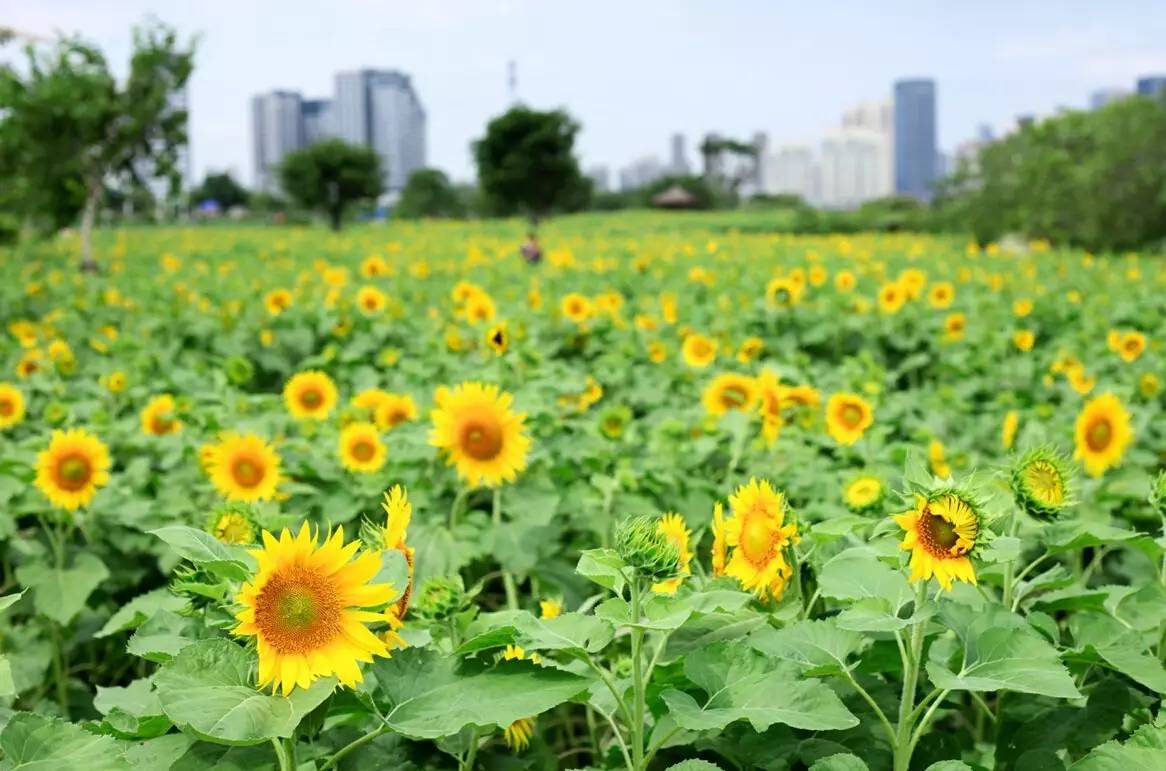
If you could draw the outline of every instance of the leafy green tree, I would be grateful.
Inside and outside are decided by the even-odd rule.
[[[345,211],[355,203],[377,198],[384,189],[380,159],[371,149],[349,144],[337,138],[314,144],[286,156],[278,170],[283,191],[297,203],[306,208],[321,210],[327,214],[333,230],[340,230]]]
[[[0,161],[0,174],[23,191],[17,203],[25,218],[49,220],[55,227],[73,221],[79,213],[83,270],[96,270],[91,248],[91,233],[106,186],[140,187],[143,174],[169,180],[172,194],[177,192],[181,182],[177,163],[180,151],[186,144],[186,111],[176,106],[172,96],[186,85],[194,64],[194,43],[181,44],[173,30],[155,21],[135,30],[128,77],[119,84],[100,49],[78,38],[61,38],[48,50],[25,47],[26,68],[0,67]]]
[[[485,136],[471,144],[477,165],[479,182],[493,212],[502,215],[525,213],[535,217],[544,216],[556,210],[576,211],[587,206],[591,192],[591,185],[581,172],[573,150],[580,125],[562,110],[538,111],[517,105],[489,122]]]
[[[411,173],[394,212],[397,216],[408,219],[427,217],[465,217],[466,208],[461,197],[444,172],[437,169],[424,168]]]
[[[190,193],[190,201],[195,204],[210,200],[216,201],[224,210],[237,206],[245,206],[248,201],[248,192],[228,173],[218,173],[214,174],[208,174],[201,185]]]

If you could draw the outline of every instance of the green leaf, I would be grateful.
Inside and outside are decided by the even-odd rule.
[[[128,653],[158,663],[168,661],[185,648],[198,640],[204,629],[193,619],[181,616],[166,610],[160,610],[137,629],[127,642],[126,649]]]
[[[33,591],[34,604],[38,612],[63,625],[67,625],[85,605],[89,595],[110,575],[106,567],[93,553],[83,552],[74,559],[72,566],[61,570],[44,563],[23,564],[16,569],[16,578]]]
[[[537,715],[562,703],[581,697],[593,684],[593,680],[561,670],[537,666],[528,661],[510,661],[499,663],[497,667],[459,670],[455,659],[428,649],[411,648],[395,653],[392,658],[379,660],[371,667],[380,687],[392,706],[386,713],[386,723],[395,731],[415,739],[431,739],[453,735],[468,726],[505,728],[518,719]]]
[[[1070,771],[1128,771],[1166,768],[1166,728],[1160,725],[1148,725],[1142,725],[1124,744],[1114,741],[1108,742],[1096,748],[1070,767]]]
[[[823,596],[847,602],[847,606],[837,618],[839,628],[856,631],[883,632],[900,630],[930,614],[930,609],[916,609],[909,616],[901,613],[909,603],[914,603],[915,595],[903,573],[883,563],[869,547],[856,547],[838,554],[824,565],[819,576],[819,586]]]
[[[743,638],[755,631],[768,626],[765,616],[751,611],[742,611],[735,614],[715,613],[704,615],[695,615],[678,628],[669,637],[659,662],[666,664],[711,644]]]
[[[721,767],[707,761],[696,759],[686,760],[668,767],[667,771],[723,771]]]
[[[219,542],[212,534],[186,526],[172,525],[149,531],[169,545],[179,556],[220,577],[236,581],[246,581],[251,575],[251,559],[244,548]]]
[[[20,592],[12,593],[6,595],[0,596],[0,612],[6,610],[22,598],[26,590],[21,590]]]
[[[136,771],[157,771],[161,769],[172,771],[175,762],[185,754],[195,740],[194,738],[181,733],[174,733],[131,744],[125,751],[124,756],[130,768]]]
[[[538,619],[526,611],[502,611],[482,616],[469,631],[472,636],[457,651],[461,655],[480,650],[502,647],[513,642],[528,651],[558,651],[571,652],[579,655],[600,650],[610,642],[614,634],[612,626],[606,621],[600,618],[573,613],[566,613],[552,619]]]
[[[925,771],[974,771],[972,767],[962,761],[956,760],[944,760],[932,764],[925,769]]]
[[[809,771],[869,771],[868,765],[857,756],[849,753],[838,753],[815,761],[809,768]]]
[[[287,697],[266,694],[255,689],[254,658],[244,648],[226,639],[203,640],[185,648],[159,669],[154,679],[161,708],[174,724],[204,740],[229,745],[245,745],[291,736],[301,718],[328,697],[335,688],[334,678],[322,678],[307,689],[297,688]]]
[[[12,670],[11,663],[6,655],[0,653],[0,697],[6,697],[15,696],[17,692]]]
[[[962,659],[953,671],[945,662],[933,660],[927,663],[927,673],[936,687],[952,690],[987,691],[1007,690],[1073,699],[1081,696],[1054,648],[1020,618],[996,605],[980,610],[946,604],[942,615],[963,642]]]
[[[164,587],[136,596],[118,610],[94,636],[100,638],[138,628],[160,610],[175,612],[184,609],[186,600],[176,595],[167,588]]]
[[[111,737],[92,734],[78,726],[61,720],[31,713],[17,713],[9,721],[0,735],[0,747],[3,751],[4,761],[0,767],[6,771],[61,771],[65,769],[84,769],[88,771],[123,771],[130,768],[120,751],[116,742]]]
[[[852,631],[840,629],[832,618],[818,621],[807,620],[779,629],[766,626],[758,630],[748,638],[749,645],[771,657],[793,662],[803,669],[803,674],[812,676],[839,674],[847,670],[847,658],[861,648],[866,640],[864,636]]]
[[[1162,694],[1166,694],[1166,670],[1158,658],[1147,651],[1138,633],[1129,629],[1117,620],[1099,613],[1087,613],[1074,615],[1070,620],[1070,630],[1080,652],[1087,656],[1094,655],[1106,664],[1144,686]]]
[[[593,549],[582,552],[576,568],[578,574],[607,589],[618,595],[622,593],[626,583],[624,572],[626,566],[623,561],[615,551],[610,549]]]
[[[1112,526],[1101,522],[1076,520],[1064,520],[1051,523],[1044,531],[1043,536],[1050,554],[1055,554],[1068,551],[1079,551],[1083,548],[1124,542],[1139,538],[1149,539],[1141,533]]]
[[[122,687],[98,687],[93,706],[105,717],[105,724],[122,738],[154,737],[166,733],[172,724],[164,714],[150,678],[142,678]]]

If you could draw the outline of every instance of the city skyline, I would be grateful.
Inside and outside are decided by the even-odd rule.
[[[539,109],[563,106],[584,124],[577,149],[583,165],[619,168],[661,146],[661,138],[680,132],[693,144],[708,132],[746,140],[761,129],[777,144],[829,131],[841,110],[879,94],[892,80],[917,75],[935,80],[940,90],[938,146],[948,152],[973,137],[981,123],[1001,133],[1022,113],[1051,114],[1061,106],[1088,108],[1091,94],[1106,89],[1135,89],[1136,79],[1166,72],[1166,19],[1147,1],[1111,9],[1074,1],[1054,7],[1031,2],[978,4],[975,9],[939,8],[924,2],[892,2],[875,9],[777,8],[754,1],[731,5],[693,2],[677,15],[661,4],[562,7],[507,0],[488,7],[455,2],[436,9],[346,0],[324,21],[267,0],[245,5],[208,0],[196,8],[159,6],[146,0],[127,0],[99,9],[58,0],[13,9],[6,23],[37,34],[82,30],[123,70],[132,27],[153,10],[185,35],[201,33],[199,56],[190,89],[192,158],[196,180],[210,170],[229,170],[245,180],[251,167],[249,98],[276,88],[311,95],[329,93],[331,73],[382,64],[411,73],[430,113],[428,162],[463,180],[473,174],[469,143],[482,134],[486,122],[508,106],[507,62],[517,61],[517,95]],[[694,56],[713,39],[733,40],[729,55]]]

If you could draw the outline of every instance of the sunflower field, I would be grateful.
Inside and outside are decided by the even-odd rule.
[[[363,225],[346,232],[241,225],[105,230],[97,235],[98,274],[78,273],[72,237],[0,253],[0,555],[0,750],[3,769],[168,770],[544,769],[897,771],[1166,769],[1166,396],[1166,263],[1152,254],[1096,255],[1040,243],[978,247],[962,239],[901,233],[810,237],[768,233],[763,214],[632,214],[570,216],[544,225],[542,263],[521,260],[522,222]]]

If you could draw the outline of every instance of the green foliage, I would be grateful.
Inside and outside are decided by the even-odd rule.
[[[479,183],[492,213],[503,215],[523,213],[539,217],[558,211],[574,211],[585,207],[591,195],[590,182],[582,175],[573,152],[575,139],[581,126],[562,110],[542,112],[517,105],[488,123],[485,136],[473,143],[472,148],[477,166]]]
[[[311,145],[287,155],[279,167],[280,184],[284,192],[300,205],[306,208],[325,211],[334,230],[339,230],[346,210],[358,202],[374,199],[383,192],[383,169],[378,155],[368,148],[348,144],[338,139],[331,139]]]
[[[451,218],[464,217],[466,213],[465,203],[444,172],[437,169],[419,169],[411,174],[393,212],[395,216],[406,219],[431,218]]]
[[[189,196],[192,203],[196,205],[206,201],[216,201],[224,211],[239,206],[245,206],[248,201],[248,192],[228,173],[213,173],[207,175],[202,184],[190,192]]]

